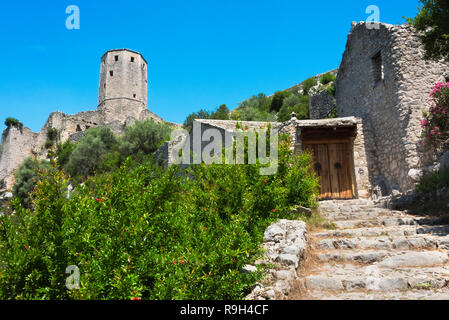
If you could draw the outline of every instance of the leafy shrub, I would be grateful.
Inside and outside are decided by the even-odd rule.
[[[320,80],[321,84],[325,85],[335,80],[335,76],[330,73],[327,73],[323,74],[320,78]]]
[[[15,183],[13,187],[13,194],[21,200],[22,204],[26,205],[30,205],[30,195],[31,191],[35,188],[36,184],[39,179],[39,172],[49,169],[49,164],[46,160],[41,161],[30,158],[26,158],[15,173],[14,175],[15,179]]]
[[[430,96],[434,104],[429,110],[429,112],[424,112],[424,119],[421,123],[421,128],[423,129],[422,138],[422,145],[431,145],[437,147],[444,143],[447,143],[449,139],[449,83],[444,84],[442,83],[437,83],[430,94]]]
[[[103,155],[110,151],[116,143],[116,139],[110,128],[106,127],[98,127],[87,130],[84,136],[74,149],[67,165],[67,171],[73,176],[78,176],[85,177],[93,173],[99,164]]]
[[[172,167],[165,171],[149,162],[135,166],[130,158],[115,172],[92,177],[75,189],[70,199],[66,198],[67,179],[53,166],[42,178],[34,192],[34,210],[27,209],[14,202],[15,215],[0,217],[0,299],[131,299],[136,297],[146,299],[242,299],[261,276],[261,271],[249,274],[240,271],[245,264],[252,263],[262,255],[261,245],[265,228],[278,218],[293,218],[289,208],[295,204],[313,207],[317,191],[317,178],[310,173],[310,155],[292,156],[287,144],[281,143],[278,173],[274,176],[259,176],[260,165],[193,165],[185,175],[180,175],[177,167]],[[79,290],[68,291],[65,287],[66,267],[72,265],[79,266],[82,283]]]
[[[438,190],[444,187],[449,187],[449,169],[444,169],[439,171],[430,173],[422,177],[417,186],[417,190],[421,191],[421,192],[433,194]]]
[[[241,102],[239,104],[237,109],[251,108],[266,112],[270,112],[273,98],[268,98],[265,94],[261,93],[253,96],[248,99]]]
[[[307,79],[303,82],[303,93],[304,95],[308,95],[311,88],[312,88],[317,85],[317,83],[316,79],[312,77]]]
[[[336,107],[332,108],[332,109],[328,115],[327,118],[337,118],[338,116],[338,111],[337,107]]]
[[[337,95],[336,94],[336,90],[335,83],[332,83],[331,85],[326,88],[326,91],[333,96]]]
[[[234,112],[234,120],[245,121],[256,121],[271,122],[276,121],[276,116],[273,114],[265,111],[250,107],[246,107],[238,109]]]
[[[297,119],[309,119],[309,96],[297,96],[293,94],[285,99],[282,107],[277,116],[278,117],[278,121],[282,122],[287,121],[291,118],[291,113],[295,112]]]
[[[150,154],[156,151],[162,143],[170,138],[170,128],[164,123],[157,123],[153,120],[146,120],[142,121],[136,121],[134,125],[127,127],[122,137],[119,142],[119,151],[123,158],[141,153],[144,154]]]
[[[57,146],[56,151],[57,159],[57,163],[61,168],[65,168],[68,163],[73,152],[76,147],[76,143],[71,143],[69,139],[63,143],[59,143]]]
[[[10,117],[5,120],[5,124],[8,128],[12,127],[16,127],[19,128],[23,127],[23,125],[19,120]]]
[[[197,112],[192,113],[188,116],[184,122],[183,126],[186,131],[191,132],[193,128],[193,121],[196,119],[210,119],[211,117],[210,113],[206,110],[202,109],[200,111],[196,113]]]
[[[211,119],[220,120],[229,120],[229,113],[230,111],[224,103],[223,105],[219,106],[216,111],[211,113]]]
[[[59,136],[59,130],[56,128],[48,128],[47,131],[47,138],[49,141],[56,142]]]
[[[288,95],[288,93],[284,91],[279,91],[275,93],[272,99],[270,108],[270,112],[279,112],[283,104],[284,100]]]

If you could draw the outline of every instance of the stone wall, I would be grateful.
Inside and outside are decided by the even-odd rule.
[[[330,94],[326,91],[323,91],[309,97],[309,119],[320,119],[327,118],[332,109],[336,107],[335,98],[334,96]]]
[[[252,291],[246,298],[246,300],[266,300],[285,299],[291,290],[293,285],[298,279],[297,271],[304,256],[307,246],[307,232],[306,225],[303,221],[289,220],[282,220],[269,226],[265,232],[263,247],[266,251],[264,259],[256,263],[260,265],[274,265],[275,267],[267,271],[264,278]],[[251,272],[257,270],[255,266],[245,266],[244,272]]]
[[[409,25],[395,26],[381,23],[379,30],[366,28],[363,22],[358,24],[353,23],[336,80],[338,116],[355,116],[363,119],[363,126],[371,183],[382,189],[382,195],[391,194],[394,190],[404,192],[414,187],[414,181],[408,174],[411,169],[422,170],[431,160],[421,148],[419,143],[421,131],[420,124],[423,110],[427,110],[430,106],[429,93],[436,82],[444,80],[443,74],[449,70],[448,65],[441,62],[429,62],[423,60],[423,47],[414,29]]]

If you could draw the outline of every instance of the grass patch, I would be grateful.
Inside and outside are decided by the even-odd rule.
[[[312,209],[312,213],[310,217],[301,216],[301,221],[302,219],[306,223],[309,229],[309,230],[313,231],[325,229],[326,230],[335,230],[339,227],[336,224],[321,216],[321,215],[318,208],[314,208],[316,209]]]

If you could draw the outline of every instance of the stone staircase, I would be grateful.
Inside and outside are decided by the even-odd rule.
[[[347,299],[367,300],[392,299],[449,299],[449,226],[441,223],[441,219],[415,216],[400,212],[377,207],[369,200],[350,200],[348,201],[323,201],[320,205],[321,215],[336,224],[337,229],[311,233],[311,257],[314,266],[301,277],[301,296],[292,295],[292,299],[330,299],[334,300]]]

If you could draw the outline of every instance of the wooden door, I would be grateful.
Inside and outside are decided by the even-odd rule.
[[[352,167],[352,161],[350,143],[315,143],[313,144],[305,144],[304,149],[309,151],[313,154],[314,162],[314,169],[320,180],[320,199],[353,199],[352,177],[351,173]]]

